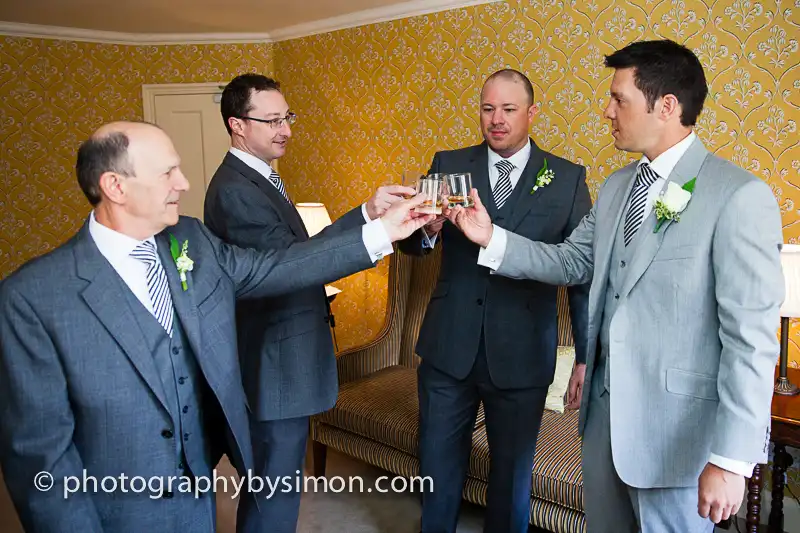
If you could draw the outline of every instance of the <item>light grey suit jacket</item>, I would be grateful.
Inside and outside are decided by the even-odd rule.
[[[780,212],[772,192],[763,181],[731,163],[713,155],[696,138],[667,179],[681,185],[696,176],[695,192],[678,222],[666,222],[656,234],[654,212],[645,219],[639,231],[646,233],[631,259],[615,313],[609,322],[611,438],[615,468],[626,485],[642,488],[693,486],[711,454],[746,462],[766,462],[774,372],[779,350],[776,336],[784,290],[779,255],[782,239]],[[588,362],[581,406],[580,431],[585,424],[609,277],[612,247],[627,204],[636,170],[635,162],[612,174],[602,186],[592,210],[564,243],[555,246],[531,241],[510,233],[505,254],[497,273],[511,278],[531,278],[554,284],[569,285],[592,281],[589,299]]]
[[[180,428],[173,425],[155,362],[124,293],[130,290],[96,247],[86,224],[73,238],[53,251],[24,265],[0,284],[0,460],[9,492],[27,532],[128,533],[191,530],[196,508],[181,481],[169,478],[183,475],[176,456],[174,438],[180,438]],[[179,223],[156,236],[160,256],[166,272],[175,310],[206,383],[207,395],[205,438],[211,443],[213,465],[225,452],[241,475],[253,468],[247,404],[238,361],[234,312],[235,299],[275,296],[326,283],[372,266],[358,228],[327,238],[301,243],[291,249],[262,252],[225,245],[197,219],[181,217]],[[125,484],[112,493],[91,490],[63,497],[66,476],[82,479],[84,471],[100,484],[107,475]],[[187,291],[183,291],[169,251],[169,232],[181,242],[189,240],[188,254],[194,261],[194,268],[187,276]],[[53,474],[53,489],[41,492],[34,485],[34,476],[42,470]],[[141,476],[157,491],[162,482],[163,497],[130,484],[133,476]]]

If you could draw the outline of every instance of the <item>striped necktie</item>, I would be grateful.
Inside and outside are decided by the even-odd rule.
[[[493,197],[495,204],[498,209],[501,209],[506,201],[512,193],[513,188],[511,183],[510,176],[511,172],[515,168],[513,164],[506,160],[502,160],[494,164],[498,170],[499,174],[498,180],[493,191]]]
[[[278,173],[273,169],[271,169],[271,175],[269,176],[269,180],[283,196],[289,203],[290,201],[283,182]]]
[[[643,163],[638,167],[636,179],[630,199],[624,226],[624,242],[626,247],[630,243],[640,227],[643,221],[643,217],[648,196],[649,189],[657,180],[659,176],[653,171],[647,163]]]
[[[153,309],[154,316],[162,326],[170,337],[172,336],[173,316],[173,306],[166,273],[158,259],[154,245],[148,241],[143,241],[129,254],[134,258],[144,263],[148,269],[146,275],[148,291]]]

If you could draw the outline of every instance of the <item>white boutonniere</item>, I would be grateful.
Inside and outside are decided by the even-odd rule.
[[[531,189],[530,194],[532,194],[540,188],[550,184],[554,176],[554,172],[552,169],[548,169],[547,161],[545,158],[543,166],[538,172],[536,178],[535,186]]]
[[[679,222],[681,213],[685,210],[691,198],[695,184],[696,178],[694,178],[681,187],[673,182],[669,182],[666,190],[661,192],[659,196],[654,203],[654,207],[657,223],[654,229],[654,234],[659,231],[663,223],[669,220]]]
[[[170,234],[170,250],[180,276],[182,288],[185,292],[188,289],[186,281],[186,272],[193,270],[193,260],[188,255],[188,240],[184,241],[182,248],[179,244],[176,238]]]

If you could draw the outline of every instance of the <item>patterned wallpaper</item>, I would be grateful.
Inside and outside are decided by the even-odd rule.
[[[244,69],[274,72],[273,45],[155,46],[125,46],[36,39],[0,37],[0,220],[0,278],[4,277],[28,259],[45,252],[64,241],[79,228],[90,209],[76,182],[74,170],[77,146],[102,123],[122,119],[142,119],[141,84],[225,81]]]
[[[630,155],[614,150],[608,123],[602,116],[612,72],[603,67],[603,55],[636,39],[667,37],[687,44],[698,54],[707,71],[711,92],[697,132],[711,150],[754,172],[771,186],[781,206],[786,242],[800,242],[800,154],[796,122],[800,117],[800,73],[798,47],[800,2],[735,0],[705,1],[602,0],[574,1],[514,0],[317,35],[276,44],[276,65],[290,104],[299,114],[291,150],[282,162],[283,172],[310,197],[324,202],[337,215],[364,199],[375,186],[399,178],[404,168],[427,170],[435,150],[465,146],[480,141],[478,118],[480,88],[486,75],[507,65],[525,71],[534,82],[535,98],[541,110],[531,130],[536,141],[550,151],[586,165],[593,197],[605,176],[631,159]],[[343,286],[346,290],[337,301],[340,346],[351,346],[371,337],[381,325],[384,270],[379,270]],[[791,337],[793,364],[800,362],[800,325],[795,324]]]

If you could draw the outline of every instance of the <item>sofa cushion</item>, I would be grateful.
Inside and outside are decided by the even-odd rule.
[[[342,385],[335,408],[317,416],[321,422],[385,444],[412,455],[416,455],[418,434],[418,405],[416,369],[400,366],[393,366],[374,373],[370,376]],[[556,412],[545,410],[538,439],[532,478],[534,495],[541,499],[582,511],[582,481],[580,463],[580,439],[577,432],[577,411]],[[473,437],[473,451],[470,458],[469,475],[483,481],[488,481],[489,463],[489,452],[482,407],[480,408]]]
[[[545,409],[537,442],[532,475],[532,493],[535,497],[577,510],[582,511],[581,441],[577,429],[578,411],[566,411],[562,414]],[[473,435],[473,448],[469,466],[469,476],[488,482],[489,468],[489,450],[485,425],[476,429]]]
[[[416,454],[418,434],[418,413],[417,376],[416,369],[403,366],[393,366],[374,373],[362,379],[347,383],[341,387],[335,408],[319,415],[320,421],[384,443],[411,454]],[[484,416],[482,404],[476,418],[476,428],[483,426]]]

